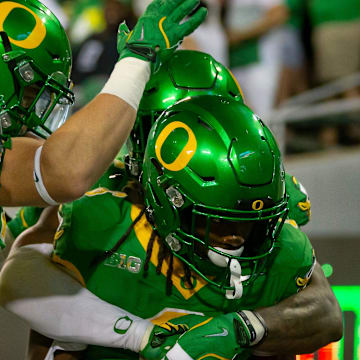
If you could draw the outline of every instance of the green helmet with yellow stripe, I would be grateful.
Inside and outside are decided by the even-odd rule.
[[[172,253],[210,283],[225,290],[231,290],[231,286],[226,284],[230,275],[230,264],[233,259],[241,263],[248,272],[245,284],[254,279],[259,273],[259,266],[273,250],[287,213],[287,197],[285,191],[285,175],[278,147],[270,131],[256,115],[240,101],[218,96],[199,96],[177,103],[162,114],[151,129],[145,153],[143,168],[143,182],[147,214],[154,227],[170,249]],[[231,226],[238,223],[251,224],[251,231],[247,236],[243,252],[235,254],[229,250],[226,254],[211,244],[210,235],[214,226]],[[217,279],[217,267],[204,254],[210,251],[228,259],[226,270],[222,269],[222,275]],[[202,233],[197,229],[200,225],[205,229]]]
[[[36,0],[26,0],[4,1],[0,0],[0,120],[2,138],[23,135],[27,130],[31,130],[41,136],[46,137],[65,121],[69,107],[74,101],[73,94],[70,89],[70,74],[72,61],[70,44],[63,28],[58,20],[43,4]]]
[[[171,105],[186,98],[201,95],[210,95],[228,97],[243,101],[242,91],[232,73],[223,65],[215,60],[211,55],[199,51],[181,50],[177,50],[171,57],[168,62],[164,63],[156,73],[152,74],[150,80],[147,84],[137,112],[137,119],[130,137],[128,145],[130,156],[130,166],[131,172],[135,175],[140,173],[142,163],[149,131],[158,116]]]

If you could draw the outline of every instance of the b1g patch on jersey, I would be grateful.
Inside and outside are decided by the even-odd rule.
[[[114,253],[108,258],[106,260],[104,264],[106,266],[112,267],[124,270],[126,270],[132,273],[136,274],[140,272],[142,265],[142,261],[140,258],[132,256],[127,256],[126,254],[122,254]]]
[[[312,265],[308,272],[306,273],[304,277],[298,276],[296,279],[296,286],[298,287],[298,291],[300,291],[304,289],[308,284],[310,280],[314,270],[316,263],[316,261],[315,252],[313,248],[313,252]]]

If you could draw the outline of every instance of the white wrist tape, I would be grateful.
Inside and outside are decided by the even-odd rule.
[[[100,93],[105,94],[112,94],[124,100],[136,110],[137,110],[145,88],[145,86],[149,79],[151,71],[149,62],[131,57],[127,57],[117,62],[106,84]]]
[[[42,146],[40,146],[36,151],[34,159],[34,167],[33,176],[35,185],[38,193],[43,200],[48,204],[52,206],[56,205],[60,204],[53,199],[51,197],[47,191],[43,182],[41,174],[40,161],[41,154],[42,150]]]
[[[0,305],[4,306],[7,310],[18,316],[28,323],[31,328],[48,337],[65,342],[87,344],[128,349],[136,352],[140,352],[140,345],[148,327],[152,325],[148,320],[144,320],[120,308],[102,300],[85,288],[51,261],[50,255],[54,247],[50,244],[33,244],[16,249],[11,253],[5,263],[0,276]]]
[[[243,329],[242,333],[239,333],[240,337],[240,345],[245,346],[253,346],[259,344],[267,335],[267,327],[265,322],[263,318],[257,312],[253,311],[245,310],[237,312],[237,313],[242,324],[242,329]]]

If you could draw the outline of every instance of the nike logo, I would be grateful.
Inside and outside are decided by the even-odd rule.
[[[39,181],[39,179],[35,171],[33,172],[34,178],[34,180],[37,184]]]
[[[224,332],[216,334],[206,335],[203,337],[224,337],[228,335],[228,330],[224,328],[223,329],[222,327],[223,331]]]

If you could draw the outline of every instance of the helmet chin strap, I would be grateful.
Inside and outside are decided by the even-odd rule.
[[[222,267],[227,267],[230,260],[230,267],[229,265],[230,275],[230,286],[235,288],[232,290],[226,290],[226,295],[225,295],[227,299],[238,299],[242,297],[243,293],[243,288],[242,281],[248,280],[249,276],[241,276],[242,269],[239,261],[235,259],[230,259],[227,257],[211,250],[208,251],[208,256],[211,262],[217,266]],[[244,245],[238,249],[234,250],[224,249],[219,247],[215,247],[215,249],[227,254],[231,256],[241,256],[244,249]]]

